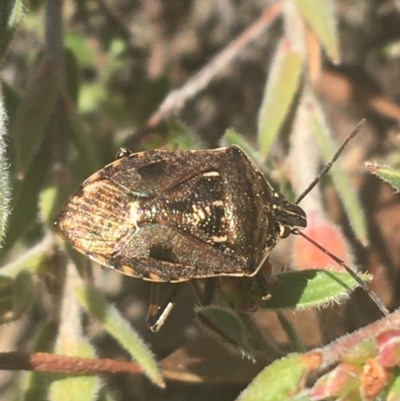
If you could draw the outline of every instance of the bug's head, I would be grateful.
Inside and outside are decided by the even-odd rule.
[[[291,234],[294,230],[304,229],[307,225],[307,220],[306,215],[304,211],[301,207],[286,200],[280,192],[275,192],[273,197],[273,201],[272,205],[274,216],[279,226],[279,234],[281,238],[285,238]]]

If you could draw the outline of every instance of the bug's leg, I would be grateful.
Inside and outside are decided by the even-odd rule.
[[[150,285],[150,289],[149,304],[147,316],[148,327],[151,329],[151,322],[154,322],[155,316],[156,316],[159,309],[159,293],[160,287],[158,283],[151,283]]]
[[[270,277],[272,269],[272,267],[268,260],[266,260],[261,268],[258,272],[254,277],[254,280],[258,288],[263,300],[265,301],[271,298],[270,289],[270,285],[266,276]]]
[[[191,280],[190,282],[197,301],[199,305],[204,306],[210,305],[213,301],[215,293],[216,285],[216,281],[219,278],[207,278],[204,284],[204,288],[201,288],[198,280]]]
[[[218,278],[213,277],[215,278],[211,278],[207,279],[205,284],[204,291],[204,298],[203,302],[204,306],[210,305],[213,302],[217,285],[217,282]]]
[[[199,305],[202,305],[203,303],[204,296],[204,292],[200,286],[198,280],[190,280],[190,284],[194,293],[196,300]]]
[[[160,302],[160,283],[151,283],[150,292],[150,302],[148,312],[147,320],[149,329],[154,332],[158,332],[165,322],[172,310],[175,304],[175,299],[181,291],[184,285],[180,284],[174,284],[171,289],[166,298],[162,304]]]
[[[254,280],[258,288],[263,300],[265,301],[271,298],[270,290],[269,287],[267,279],[266,279],[264,274],[261,270],[260,272],[258,272],[254,278]]]

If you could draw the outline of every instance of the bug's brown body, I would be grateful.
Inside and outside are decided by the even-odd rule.
[[[127,275],[154,282],[182,282],[194,279],[227,276],[256,276],[256,282],[264,296],[268,295],[268,287],[264,279],[258,272],[279,239],[288,235],[292,230],[306,227],[305,213],[299,206],[289,203],[280,193],[276,192],[239,147],[233,146],[227,148],[191,151],[154,151],[131,154],[125,150],[121,152],[120,158],[89,177],[69,199],[55,222],[56,230],[78,250],[103,266],[119,271]],[[169,311],[150,327],[155,331],[160,328]],[[153,305],[155,313],[159,310]]]
[[[70,240],[75,248],[104,266],[112,268],[131,276],[154,281],[175,282],[217,276],[250,276],[254,275],[280,237],[282,222],[277,216],[277,212],[293,209],[299,226],[305,227],[305,212],[298,217],[300,208],[287,202],[275,191],[247,157],[237,146],[227,148],[199,151],[155,151],[132,154],[108,165],[87,179],[71,197],[56,221],[56,227],[60,234]]]

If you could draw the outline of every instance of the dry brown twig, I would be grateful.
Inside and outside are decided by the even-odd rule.
[[[0,370],[26,370],[31,371],[76,374],[80,374],[85,375],[103,373],[129,373],[140,374],[144,372],[137,363],[104,358],[85,358],[72,356],[60,355],[42,352],[35,353],[13,352],[4,352],[0,354]]]

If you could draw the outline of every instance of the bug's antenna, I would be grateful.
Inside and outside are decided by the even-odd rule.
[[[319,174],[309,185],[298,198],[295,204],[299,204],[300,201],[314,188],[324,175],[328,173],[334,163],[339,157],[347,145],[358,133],[364,124],[366,120],[364,117],[357,125],[353,132],[350,135],[343,143],[336,152],[333,157],[331,161],[327,164],[324,167]]]
[[[315,246],[321,251],[332,259],[338,264],[345,269],[360,286],[370,297],[378,307],[386,317],[389,313],[388,309],[385,306],[382,301],[368,286],[365,281],[364,281],[351,269],[340,259],[309,237],[300,231],[296,229],[293,232],[293,234],[300,235],[308,241]]]
[[[308,241],[346,270],[359,285],[369,296],[383,314],[386,317],[389,313],[388,309],[385,306],[382,301],[368,286],[362,279],[339,258],[302,232],[295,228],[291,233],[301,236]],[[364,118],[359,122],[354,130],[338,149],[329,163],[324,166],[320,173],[310,184],[297,199],[296,204],[297,204],[311,191],[325,174],[327,174],[335,162],[341,154],[347,145],[358,133],[366,120]]]

